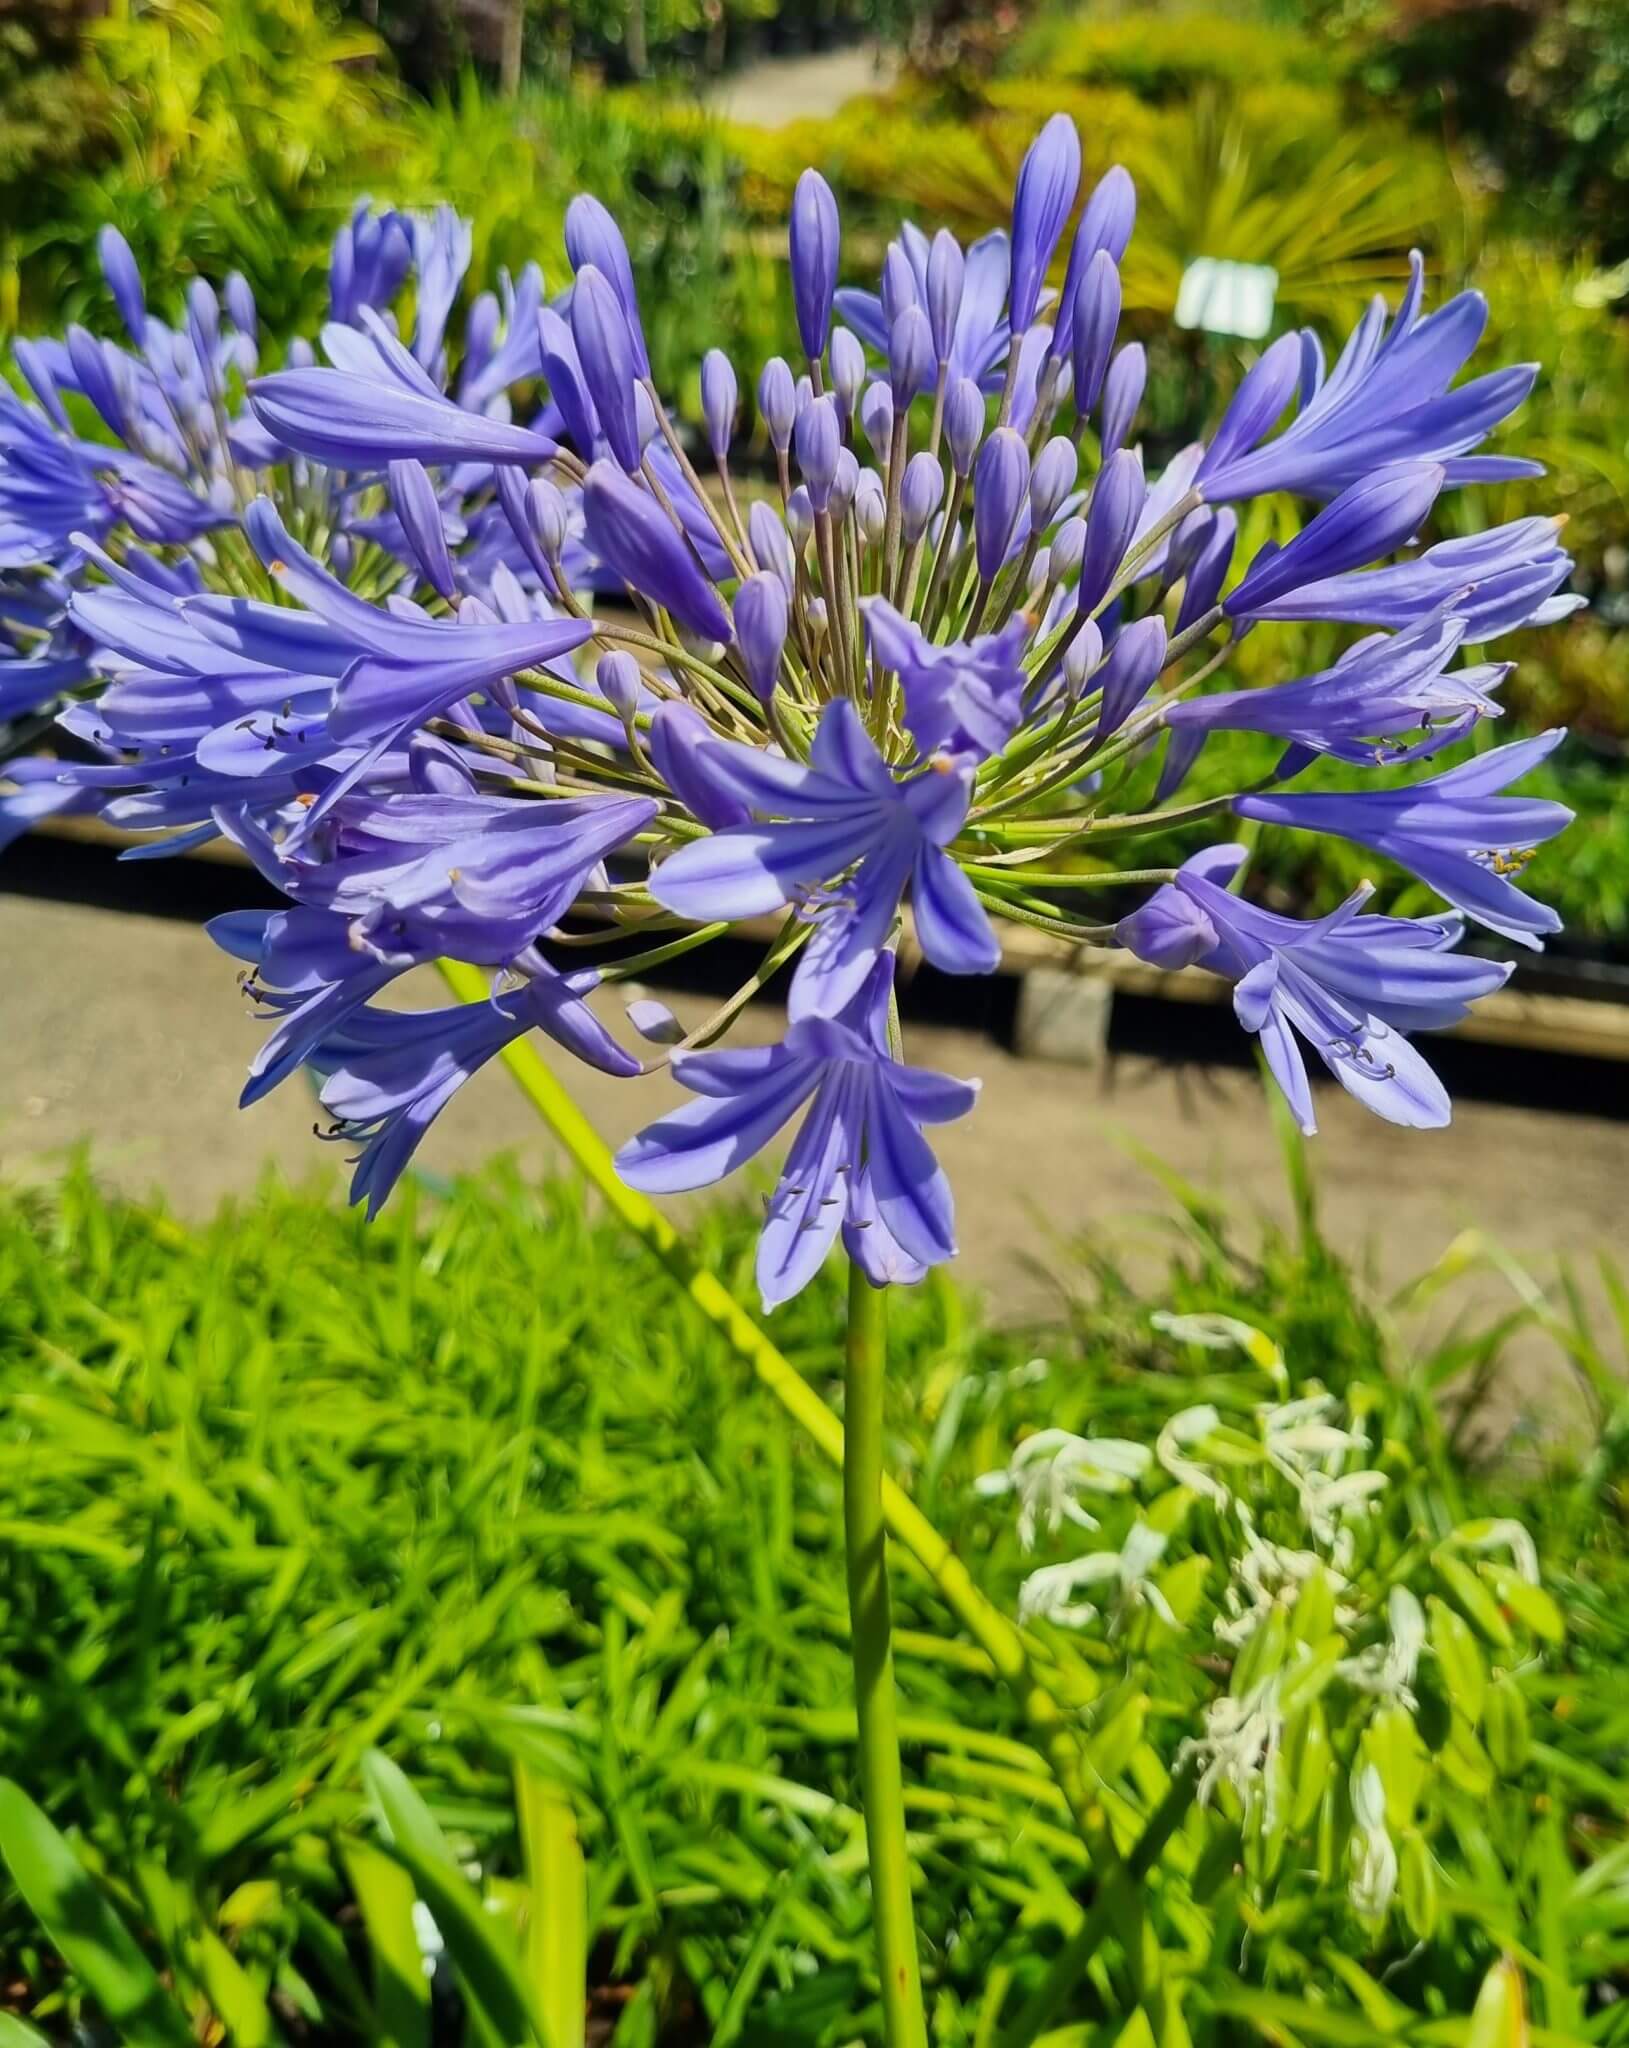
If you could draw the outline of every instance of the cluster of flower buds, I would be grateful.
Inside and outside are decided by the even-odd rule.
[[[758,1279],[771,1306],[806,1284],[837,1237],[874,1281],[911,1279],[955,1249],[951,1195],[922,1131],[972,1108],[974,1087],[903,1061],[892,993],[901,934],[945,973],[994,971],[1003,921],[1224,976],[1303,1126],[1314,1122],[1304,1045],[1378,1114],[1413,1126],[1443,1123],[1447,1097],[1407,1033],[1453,1023],[1509,970],[1452,950],[1465,916],[1529,945],[1555,923],[1514,878],[1567,813],[1500,793],[1555,745],[1550,733],[1397,786],[1292,789],[1321,755],[1359,771],[1432,757],[1495,713],[1504,666],[1459,653],[1565,611],[1569,560],[1543,518],[1428,547],[1415,540],[1440,491],[1534,466],[1474,452],[1530,388],[1529,367],[1453,382],[1480,339],[1486,308],[1470,293],[1425,316],[1419,262],[1395,314],[1376,300],[1328,372],[1311,333],[1283,336],[1249,370],[1214,434],[1148,475],[1137,440],[1146,358],[1118,333],[1134,188],[1117,168],[1080,201],[1080,142],[1060,115],[1024,158],[1009,231],[972,244],[904,227],[872,292],[841,287],[838,204],[813,169],[796,186],[789,265],[802,362],[764,365],[755,404],[773,475],[757,480],[737,449],[744,405],[735,367],[715,349],[701,366],[702,435],[680,430],[655,384],[626,243],[604,206],[579,197],[565,223],[573,278],[552,298],[535,268],[472,301],[458,348],[448,338],[470,246],[460,222],[360,210],[339,239],[322,342],[258,377],[250,294],[193,285],[179,329],[152,318],[127,248],[109,231],[102,259],[131,347],[83,334],[18,347],[36,402],[0,395],[0,714],[17,719],[69,691],[58,758],[12,761],[0,824],[93,807],[171,853],[222,833],[242,847],[291,907],[217,925],[276,1024],[250,1074],[251,1097],[307,1063],[340,1132],[362,1142],[355,1192],[376,1206],[462,1079],[533,1025],[618,1076],[665,1063],[696,1098],[624,1147],[620,1171],[652,1192],[712,1183],[802,1117],[762,1232]],[[740,1001],[687,1040],[649,1003],[628,1014],[660,1051],[637,1056],[587,998],[727,929],[765,920],[790,1019],[780,1045],[708,1050]],[[1242,848],[1204,842],[1229,817],[1344,836],[1398,863],[1445,899],[1442,916],[1380,917],[1358,896],[1312,923],[1267,913],[1236,892]],[[1373,628],[1326,671],[1249,689],[1207,686],[1257,626],[1307,618]],[[1208,740],[1242,730],[1283,740],[1276,774],[1229,796],[1182,804],[1180,790]],[[376,1000],[400,974],[441,955],[493,970],[490,1004],[406,1012]],[[1281,492],[1306,504],[1301,531],[1236,563],[1239,502]],[[1176,871],[1116,864],[1138,834],[1192,827],[1200,849]],[[1129,916],[1095,916],[1105,883],[1153,890]],[[412,272],[415,322],[405,337],[388,309]],[[568,969],[602,939],[608,967]],[[81,436],[86,406],[112,440]]]

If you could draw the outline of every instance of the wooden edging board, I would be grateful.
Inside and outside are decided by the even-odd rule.
[[[1608,1000],[1506,989],[1483,999],[1451,1035],[1472,1041],[1578,1057],[1629,1062],[1629,1006]],[[1214,1003],[1228,997],[1227,985],[1210,975],[1166,972],[1114,951],[1070,948],[1031,928],[1009,924],[1004,928],[1001,972],[1019,977],[1032,967],[1066,968],[1129,995],[1183,1003]],[[35,835],[118,848],[144,843],[139,836],[122,832],[96,819],[60,818],[35,826]],[[221,839],[196,848],[186,857],[239,866],[247,865],[240,849]],[[741,927],[749,935],[771,936],[777,927],[773,920],[758,920]],[[901,949],[910,957],[916,950],[908,914]]]

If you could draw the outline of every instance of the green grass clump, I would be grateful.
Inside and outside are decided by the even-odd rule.
[[[315,1201],[272,1190],[198,1232],[100,1193],[82,1173],[50,1192],[0,1200],[0,2042],[7,1999],[52,2041],[713,2041],[806,2045],[877,2038],[852,1732],[837,1479],[673,1292],[664,1275],[572,1192],[500,1175],[407,1203],[370,1229]],[[1363,1421],[1388,1480],[1387,1507],[1351,1568],[1364,1602],[1416,1585],[1437,1624],[1459,1600],[1486,1623],[1487,1587],[1517,1602],[1486,1636],[1454,1620],[1447,1642],[1501,1709],[1457,1722],[1442,1774],[1416,1786],[1406,1753],[1412,1891],[1379,1929],[1348,1903],[1344,1773],[1367,1703],[1336,1688],[1327,1710],[1329,1820],[1281,1840],[1265,1863],[1226,1792],[1172,1841],[1140,1932],[1118,1924],[1066,2003],[1063,2043],[1118,2038],[1127,2013],[1169,2013],[1166,2036],[1455,2042],[1487,1973],[1512,1946],[1552,2034],[1628,2039],[1606,2002],[1629,1928],[1615,1426],[1598,1463],[1540,1500],[1455,1455],[1440,1384],[1485,1371],[1506,1326],[1400,1366],[1384,1319],[1318,1240],[1305,1194],[1297,1236],[1234,1248],[1235,1224],[1188,1198],[1165,1283],[1135,1290],[1103,1248],[1068,1269],[1072,1307],[1056,1329],[1002,1334],[979,1321],[949,1284],[901,1292],[893,1316],[891,1462],[984,1587],[1010,1611],[1036,1558],[1021,1554],[1010,1504],[974,1487],[1050,1426],[1150,1444],[1178,1410],[1214,1404],[1220,1456],[1249,1471],[1274,1346]],[[929,1586],[895,1548],[909,1814],[936,2039],[985,2043],[1024,2003],[1076,1928],[1110,1838],[1123,1850],[1229,1672],[1213,1634],[1227,1580],[1228,1537],[1205,1503],[1157,1470],[1139,1488],[1092,1503],[1099,1534],[1070,1533],[1077,1551],[1117,1548],[1145,1515],[1170,1543],[1161,1577],[1179,1626],[1149,1615],[1074,1630],[1036,1623],[1034,1652],[1075,1707],[1104,1800],[1098,1843],[1082,1843],[1026,1731]],[[1537,1527],[1574,1639],[1563,1647],[1552,1595],[1513,1591],[1467,1516],[1524,1514]],[[830,1277],[776,1319],[793,1361],[836,1395],[841,1302]],[[745,1283],[755,1219],[714,1214],[700,1250],[731,1283]],[[1232,1315],[1257,1331],[1255,1354],[1210,1347],[1151,1312]],[[412,1896],[424,1898],[449,1953],[432,1999],[413,1946]],[[1249,1477],[1258,1527],[1277,1530],[1285,1512],[1268,1469]]]

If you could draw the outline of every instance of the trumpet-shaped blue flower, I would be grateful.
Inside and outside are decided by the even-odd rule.
[[[1372,889],[1365,885],[1329,916],[1309,923],[1267,912],[1230,893],[1226,885],[1247,855],[1242,846],[1220,846],[1194,857],[1140,909],[1117,926],[1118,941],[1141,958],[1163,968],[1198,966],[1236,983],[1234,1009],[1243,1028],[1259,1036],[1268,1065],[1306,1133],[1317,1126],[1300,1040],[1310,1045],[1345,1090],[1387,1121],[1422,1129],[1449,1122],[1449,1100],[1437,1076],[1404,1034],[1410,1031],[1443,1028],[1463,1019],[1471,1002],[1502,985],[1511,970],[1506,965],[1454,955],[1458,920],[1407,920],[1359,914]]]
[[[837,1015],[796,1020],[781,1044],[751,1050],[676,1054],[674,1075],[699,1098],[646,1128],[616,1155],[617,1170],[630,1185],[661,1195],[711,1185],[755,1156],[807,1103],[808,1109],[766,1212],[757,1255],[757,1279],[766,1309],[774,1309],[809,1284],[841,1232],[847,1253],[875,1285],[914,1278],[956,1254],[951,1190],[922,1133],[922,1125],[955,1120],[973,1108],[978,1085],[902,1064],[889,1050],[887,1022],[894,961],[886,954],[874,961],[860,987]]]
[[[1013,619],[1000,632],[978,636],[970,642],[934,643],[887,601],[879,598],[865,606],[865,623],[874,662],[880,670],[896,672],[904,694],[906,724],[923,755],[940,753],[981,760],[1001,752],[1020,723],[1025,678],[1021,658],[1031,630],[1024,618]]]
[[[904,893],[909,886],[918,940],[927,959],[948,973],[992,973],[999,962],[999,945],[968,879],[943,850],[965,820],[972,787],[971,769],[943,756],[906,781],[895,780],[850,701],[825,709],[808,765],[724,741],[703,749],[704,772],[711,783],[775,822],[732,827],[682,847],[654,872],[650,890],[666,908],[701,921],[760,916],[795,903],[816,925],[790,991],[793,1015],[835,1014],[854,998],[888,940]]]
[[[1557,912],[1527,895],[1515,884],[1536,847],[1563,831],[1574,815],[1565,805],[1543,799],[1506,797],[1500,793],[1529,772],[1559,744],[1564,732],[1553,730],[1524,741],[1513,742],[1427,780],[1400,788],[1339,793],[1269,794],[1240,797],[1232,806],[1238,815],[1292,828],[1327,832],[1353,840],[1397,862],[1470,917],[1515,942],[1537,949],[1542,936],[1561,928]]]
[[[1541,475],[1533,462],[1471,453],[1528,396],[1538,365],[1526,364],[1485,374],[1458,388],[1449,388],[1483,336],[1488,308],[1480,293],[1466,291],[1423,319],[1424,264],[1416,252],[1405,297],[1388,327],[1384,300],[1374,299],[1326,379],[1314,336],[1301,337],[1293,369],[1284,338],[1278,345],[1273,376],[1242,387],[1200,471],[1199,486],[1213,504],[1283,489],[1315,497],[1332,497],[1389,461],[1422,461],[1441,464],[1449,484]],[[1277,438],[1261,441],[1290,396],[1297,371],[1306,386],[1298,413]]]
[[[1162,721],[1178,732],[1244,730],[1276,735],[1309,754],[1326,753],[1355,764],[1400,763],[1430,755],[1464,737],[1480,718],[1499,715],[1491,694],[1508,672],[1508,665],[1490,664],[1450,670],[1449,665],[1467,634],[1465,618],[1436,615],[1393,635],[1374,635],[1351,648],[1328,670],[1288,683],[1257,689],[1223,692],[1170,705]]]
[[[1438,608],[1448,608],[1465,620],[1465,640],[1476,645],[1520,628],[1555,623],[1583,605],[1583,597],[1555,595],[1573,568],[1572,559],[1558,543],[1558,520],[1535,517],[1508,523],[1481,534],[1437,543],[1412,559],[1382,568],[1359,568],[1302,583],[1282,596],[1252,605],[1254,619],[1327,620],[1399,628]]]
[[[311,1048],[306,1059],[321,1080],[320,1101],[333,1120],[329,1138],[362,1145],[350,1187],[351,1202],[366,1204],[368,1217],[376,1215],[437,1115],[468,1080],[504,1048],[533,1028],[540,1029],[584,1062],[625,1079],[640,1070],[637,1062],[613,1041],[583,999],[599,980],[592,970],[559,976],[534,956],[519,965],[524,977],[516,987],[496,991],[488,1001],[408,1013],[365,1006],[352,1010]]]

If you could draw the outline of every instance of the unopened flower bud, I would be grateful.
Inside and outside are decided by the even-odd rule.
[[[611,282],[591,263],[578,272],[571,299],[571,330],[581,371],[613,456],[625,472],[632,475],[639,471],[642,454],[635,390],[636,374],[634,352],[626,316]]]
[[[640,450],[646,449],[659,430],[654,400],[644,384],[640,383],[634,386],[635,413]]]
[[[983,433],[986,415],[985,398],[974,381],[962,376],[952,382],[947,392],[943,422],[953,466],[958,477],[970,476]]]
[[[1084,554],[1086,535],[1086,521],[1078,515],[1065,520],[1054,535],[1050,548],[1053,580],[1060,583],[1067,581],[1079,573]]]
[[[1065,647],[1062,665],[1066,687],[1071,699],[1079,698],[1087,680],[1102,660],[1102,636],[1095,621],[1088,619]]]
[[[1217,602],[1231,562],[1236,538],[1237,520],[1231,508],[1225,507],[1214,512],[1185,572],[1185,585],[1175,629],[1180,633],[1196,622]]]
[[[1073,341],[1073,315],[1080,283],[1094,256],[1105,251],[1117,266],[1123,259],[1135,218],[1135,191],[1131,179],[1121,166],[1115,166],[1104,176],[1086,202],[1071,247],[1063,284],[1055,310],[1055,330],[1048,350],[1055,360],[1069,358]]]
[[[927,265],[927,306],[937,363],[946,364],[951,355],[964,289],[965,258],[958,242],[947,230],[940,229],[933,238]]]
[[[814,511],[809,491],[805,486],[800,485],[791,492],[786,508],[786,523],[797,551],[801,553],[806,550],[814,529]]]
[[[550,307],[543,307],[538,314],[538,333],[543,365],[553,403],[562,416],[571,439],[585,460],[591,455],[600,433],[600,425],[592,396],[584,376],[572,330],[565,320]]]
[[[1141,514],[1146,492],[1141,465],[1133,454],[1122,450],[1109,461],[1097,479],[1087,520],[1086,548],[1077,593],[1078,609],[1094,612],[1110,589],[1123,560]]]
[[[625,726],[631,724],[637,710],[641,694],[641,676],[638,662],[632,654],[624,650],[615,650],[602,655],[596,665],[595,676],[600,691]]]
[[[648,1042],[664,1045],[678,1045],[684,1038],[683,1026],[669,1006],[657,999],[641,995],[626,1001],[626,1014],[631,1027]]]
[[[1163,620],[1155,613],[1124,627],[1113,642],[1099,680],[1102,698],[1096,733],[1097,740],[1106,739],[1121,727],[1142,702],[1163,667],[1168,639]]]
[[[732,364],[722,350],[715,348],[706,352],[701,369],[701,400],[711,451],[720,464],[726,459],[731,443],[738,402],[738,384]]]
[[[799,176],[792,203],[789,227],[789,249],[794,303],[801,342],[808,358],[817,360],[825,349],[838,271],[840,239],[838,204],[827,181],[811,167]]]
[[[593,196],[580,193],[568,206],[563,229],[568,257],[577,274],[592,265],[607,279],[621,306],[628,331],[636,376],[646,380],[651,371],[629,255],[622,232],[607,208]]]
[[[224,296],[228,312],[238,333],[251,341],[258,337],[258,313],[253,291],[242,274],[235,271],[228,276],[224,288]]]
[[[1105,249],[1117,264],[1122,260],[1132,235],[1136,212],[1136,195],[1134,181],[1123,166],[1114,164],[1097,184],[1082,210],[1082,227],[1094,249]]]
[[[195,278],[190,284],[187,295],[188,324],[198,353],[207,370],[213,364],[219,341],[220,321],[218,299],[205,279]]]
[[[828,628],[828,610],[824,598],[816,597],[809,600],[806,610],[806,624],[810,641],[817,645],[825,638]]]
[[[765,363],[758,382],[758,407],[772,445],[778,453],[784,453],[789,447],[796,416],[796,397],[794,380],[789,366],[782,357],[772,357]]]
[[[1032,602],[1039,599],[1049,586],[1051,579],[1051,559],[1049,547],[1041,547],[1032,560],[1026,587],[1026,595]]]
[[[557,559],[565,548],[569,532],[569,513],[564,496],[552,482],[542,478],[531,481],[527,488],[527,502],[531,525],[545,556],[551,560]]]
[[[1102,456],[1105,461],[1124,444],[1144,392],[1147,371],[1146,354],[1141,344],[1134,342],[1117,351],[1107,371],[1101,396],[1100,437]]]
[[[585,529],[590,547],[612,573],[670,613],[679,627],[707,641],[727,641],[731,633],[730,621],[717,592],[653,495],[634,483],[613,464],[602,460],[591,465],[582,488]]]
[[[774,574],[789,596],[795,587],[795,555],[792,542],[781,519],[767,502],[761,500],[753,503],[748,512],[748,535],[751,555],[759,570]]]
[[[944,489],[944,476],[938,460],[925,450],[912,457],[906,466],[902,483],[901,504],[902,528],[906,542],[912,544],[923,537],[940,503]]]
[[[1015,338],[1025,332],[1033,321],[1048,266],[1074,202],[1080,176],[1081,149],[1078,131],[1069,116],[1059,113],[1048,121],[1024,157],[1015,187],[1011,244],[1010,323]]]
[[[835,401],[828,395],[813,401],[795,423],[795,446],[798,468],[814,512],[823,515],[829,510],[838,459],[842,451],[841,430]]]
[[[881,278],[881,297],[884,319],[890,331],[898,317],[909,307],[919,305],[919,299],[915,271],[902,245],[897,241],[890,244],[885,255]]]
[[[1048,441],[1036,457],[1030,480],[1031,529],[1038,534],[1047,527],[1074,486],[1078,465],[1075,448],[1067,437],[1057,436]]]
[[[1028,450],[1022,436],[1012,428],[998,428],[986,441],[979,454],[974,481],[974,525],[977,562],[981,580],[992,581],[1007,558],[1029,485],[1030,464]]]
[[[852,504],[860,473],[860,465],[852,449],[845,447],[840,450],[833,479],[829,509],[832,519],[839,522],[846,517]]]
[[[1073,338],[1072,343],[1073,396],[1078,416],[1085,419],[1095,404],[1104,379],[1120,317],[1122,293],[1118,269],[1106,251],[1099,251],[1092,259],[1083,276],[1072,309]]]
[[[862,428],[880,463],[886,468],[891,446],[894,418],[893,396],[888,383],[879,379],[868,385],[861,398],[859,410]]]
[[[388,467],[389,495],[412,556],[427,581],[444,598],[452,600],[456,593],[456,575],[434,486],[426,468],[416,460],[403,458],[392,461]]]
[[[918,391],[931,387],[935,380],[936,370],[931,329],[926,315],[919,306],[911,305],[904,309],[891,327],[889,345],[889,367],[891,388],[896,407],[907,406]]]
[[[780,579],[772,572],[762,571],[743,580],[734,600],[733,610],[737,644],[752,688],[761,701],[767,704],[775,689],[788,628],[788,594]]]
[[[884,536],[886,524],[886,496],[881,479],[875,470],[866,467],[860,471],[856,486],[853,508],[855,523],[863,543],[868,546],[878,545]]]
[[[100,229],[97,242],[99,260],[104,278],[131,339],[139,346],[144,342],[146,322],[145,298],[141,276],[128,242],[116,228],[109,224]]]
[[[845,420],[851,418],[866,376],[865,352],[862,344],[849,328],[839,326],[832,331],[829,347],[829,357],[832,387]]]

